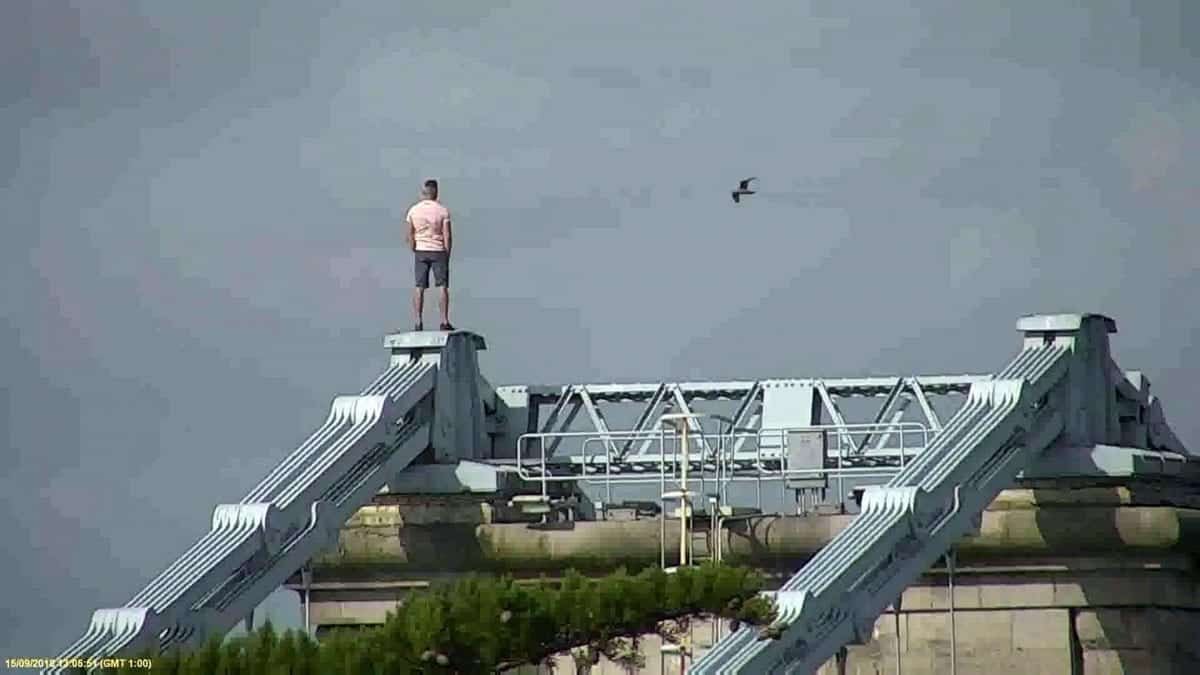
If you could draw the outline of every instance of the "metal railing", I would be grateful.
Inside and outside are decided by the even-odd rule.
[[[843,497],[845,478],[889,477],[900,469],[927,445],[936,433],[921,422],[890,422],[753,429],[731,427],[727,418],[708,416],[726,428],[716,432],[704,431],[702,421],[695,421],[701,429],[687,432],[689,468],[687,483],[697,483],[702,493],[709,482],[713,482],[723,503],[727,502],[729,483],[756,482],[760,508],[762,483],[780,482],[786,492],[788,479],[834,479]],[[660,425],[657,429],[630,431],[542,432],[522,434],[517,441],[515,462],[517,475],[524,481],[540,483],[541,495],[548,496],[550,483],[603,484],[607,501],[611,503],[613,486],[664,484],[666,480],[679,481],[682,473],[680,445],[685,437],[680,429]],[[820,466],[793,466],[789,442],[799,434],[818,434],[825,454]],[[648,442],[658,444],[658,453],[647,452],[619,457],[613,449],[626,443]],[[867,459],[885,459],[897,462],[895,467],[849,465]],[[899,442],[889,447],[864,448],[871,438]],[[563,452],[575,443],[576,453]],[[567,465],[570,470],[555,474]],[[736,450],[752,444],[752,449]]]

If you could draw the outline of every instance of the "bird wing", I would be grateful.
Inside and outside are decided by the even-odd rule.
[[[740,181],[739,186],[739,190],[745,190],[749,189],[749,183],[757,179],[756,177],[751,177]]]
[[[735,191],[731,193],[732,198],[735,203],[740,203],[739,194],[739,193]]]

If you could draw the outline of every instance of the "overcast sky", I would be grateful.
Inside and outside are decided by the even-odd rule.
[[[1184,443],[1200,447],[1200,311],[1200,40],[1200,6],[1189,0],[984,3],[941,1],[760,3],[749,10],[727,2],[528,2],[494,12],[457,8],[491,3],[8,0],[0,5],[0,489],[0,654],[50,656],[83,631],[92,608],[120,605],[207,528],[214,503],[235,500],[322,421],[334,394],[357,392],[387,362],[380,336],[407,325],[411,266],[399,224],[422,177],[437,176],[456,221],[453,320],[488,337],[487,376],[498,383],[677,378],[986,372],[1002,367],[1018,346],[1014,319],[1032,311],[1099,311],[1117,319],[1116,356],[1124,367],[1146,370]],[[762,193],[734,207],[728,189],[750,174]]]

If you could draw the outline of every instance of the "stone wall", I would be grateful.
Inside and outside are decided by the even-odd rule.
[[[954,597],[954,643],[959,675],[1005,672],[1087,675],[1200,674],[1200,591],[1190,559],[1149,562],[1091,560],[1003,569],[967,568],[957,576]],[[899,648],[903,674],[920,675],[950,672],[951,644],[949,593],[942,579],[927,578],[923,584],[910,587],[901,599],[899,617],[890,611],[876,621],[874,640],[865,645],[848,647],[845,674],[896,673],[896,653]],[[838,674],[837,664],[830,662],[820,675]]]
[[[1200,545],[1200,511],[1196,504],[1139,487],[1006,490],[983,515],[981,532],[955,546],[961,559],[954,580],[954,650],[959,675],[987,673],[1093,675],[1200,672],[1200,590],[1195,562]],[[391,496],[361,510],[342,531],[338,549],[317,563],[311,610],[314,625],[376,623],[408,593],[465,571],[493,569],[520,576],[525,560],[555,568],[611,570],[613,552],[656,565],[659,551],[658,520],[581,522],[565,529],[503,523],[520,517],[502,502],[482,503],[475,497],[428,498]],[[848,647],[845,673],[895,673],[897,651],[904,674],[949,673],[951,653],[950,597],[947,570],[934,568],[902,594],[898,621],[890,609],[876,622],[875,636],[868,644]],[[730,528],[725,552],[744,563],[793,570],[849,522],[849,516],[766,518],[742,531]],[[660,658],[658,636],[647,636],[641,643],[646,673],[679,672],[679,657]],[[693,646],[702,653],[715,627],[701,621],[693,622]],[[591,672],[597,675],[627,671],[604,660]],[[556,673],[574,673],[570,657],[563,654]],[[838,673],[838,665],[830,662],[821,675]]]
[[[1105,675],[1121,673],[1175,673],[1185,675],[1200,673],[1200,612],[1165,608],[1143,607],[1082,609],[1073,613],[1073,631],[1081,652],[1082,672],[1086,675]]]
[[[834,658],[821,669],[819,675],[895,675],[898,649],[902,675],[942,675],[951,672],[951,650],[953,645],[958,675],[1005,673],[1022,675],[1195,675],[1200,669],[1200,591],[1190,559],[1153,562],[1088,560],[1002,568],[967,567],[955,576],[953,641],[946,576],[936,570],[903,594],[899,617],[890,609],[876,621],[873,640],[864,645],[849,645],[843,671]],[[679,655],[660,655],[661,638],[648,634],[639,642],[646,666],[635,672],[673,674],[682,672]],[[688,640],[698,655],[703,653],[724,628],[699,618],[691,623]],[[630,672],[604,658],[591,671],[592,675],[614,675]],[[555,659],[556,674],[576,673],[572,659],[566,653]],[[521,673],[549,673],[551,669],[527,667]]]

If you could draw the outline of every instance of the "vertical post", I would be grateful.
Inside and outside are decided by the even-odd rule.
[[[781,489],[780,496],[780,501],[786,503],[787,495],[787,482],[786,478],[790,464],[788,461],[788,449],[789,443],[787,430],[779,429],[779,443],[778,448],[780,456],[780,479],[779,484]]]
[[[762,489],[763,468],[762,459],[762,443],[764,436],[763,430],[760,428],[755,437],[755,454],[756,486],[756,508],[760,513],[762,510],[762,500],[763,502]],[[783,466],[781,460],[781,467]]]
[[[254,611],[255,610],[251,609],[244,619],[244,626],[247,633],[252,632],[254,627]]]
[[[946,555],[946,559],[948,571],[948,583],[950,631],[951,645],[951,667],[950,671],[951,675],[956,675],[956,627],[955,616],[954,585],[955,563],[956,554],[952,548]]]
[[[301,575],[303,590],[304,616],[304,626],[305,634],[310,637],[312,636],[310,606],[311,608],[311,596],[310,592],[311,588],[312,575],[310,566],[307,563],[301,570]]]
[[[667,502],[666,498],[667,484],[667,462],[666,435],[660,425],[659,432],[659,546],[660,567],[666,569],[667,565]]]
[[[896,639],[895,648],[895,662],[897,675],[902,675],[901,641],[900,626],[900,615],[902,600],[902,592],[893,605],[894,627]]]
[[[719,554],[716,550],[718,537],[719,509],[720,500],[715,497],[709,497],[708,501],[710,512],[708,556],[710,560],[715,563],[719,563]]]
[[[844,473],[844,469],[845,445],[839,437],[837,462],[838,478],[837,484],[839,509],[843,515],[846,511],[846,495]],[[822,432],[823,438],[827,438],[826,432]]]
[[[690,504],[690,500],[688,496],[688,466],[689,462],[688,453],[688,436],[689,424],[685,420],[681,427],[681,455],[682,459],[681,470],[680,528],[680,566],[686,566],[688,562],[688,519],[688,511]]]
[[[605,493],[606,504],[605,511],[610,507],[608,505],[613,504],[612,479],[611,468],[614,460],[611,445],[605,443],[606,453],[606,470]],[[607,520],[606,514],[603,519]]]
[[[539,444],[541,449],[540,464],[540,472],[542,487],[542,495],[548,503],[548,481],[547,456],[545,444],[545,436],[539,436]]]

